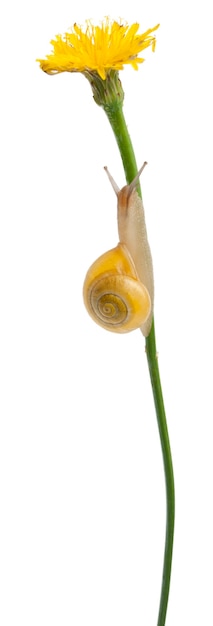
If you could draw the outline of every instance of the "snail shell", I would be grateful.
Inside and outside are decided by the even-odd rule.
[[[124,333],[141,327],[149,316],[151,305],[150,297],[148,291],[144,285],[139,281],[131,258],[126,247],[119,243],[116,248],[110,250],[105,253],[95,261],[88,271],[84,283],[83,292],[84,302],[88,312],[95,322],[104,328],[113,332]]]

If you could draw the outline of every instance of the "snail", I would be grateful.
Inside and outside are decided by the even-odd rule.
[[[147,237],[143,204],[136,189],[139,178],[147,162],[145,162],[132,182],[120,190],[106,167],[104,168],[117,196],[117,211],[119,242],[117,246],[101,255],[91,266],[86,275],[83,288],[84,303],[89,314],[97,324],[110,331],[120,333],[128,332],[140,328],[144,336],[148,336],[151,328],[153,312],[154,287],[152,261],[150,249]]]

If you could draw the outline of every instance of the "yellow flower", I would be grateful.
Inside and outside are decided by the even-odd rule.
[[[51,41],[53,48],[52,54],[47,55],[45,60],[38,59],[41,69],[49,74],[53,74],[65,71],[72,72],[84,72],[98,75],[105,81],[108,71],[113,70],[118,71],[122,69],[125,64],[130,64],[136,70],[138,70],[138,64],[142,63],[144,59],[137,56],[141,51],[150,46],[155,50],[155,38],[152,34],[159,26],[159,24],[143,33],[138,35],[139,24],[135,23],[130,26],[110,20],[107,16],[100,26],[94,26],[90,20],[86,21],[85,26],[81,27],[75,23],[70,33],[66,32],[63,36],[58,34],[55,39]]]

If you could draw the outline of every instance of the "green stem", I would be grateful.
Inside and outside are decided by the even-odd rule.
[[[128,130],[123,113],[122,105],[115,104],[117,105],[111,106],[109,105],[104,107],[104,109],[110,122],[112,128],[117,142],[123,164],[124,169],[127,183],[130,184],[136,175],[138,170],[134,152],[132,144]]]
[[[164,558],[161,593],[158,618],[157,626],[164,626],[165,624],[169,594],[172,560],[174,529],[175,507],[174,479],[171,453],[163,398],[157,356],[154,323],[154,318],[149,336],[146,339],[146,351],[152,388],[158,424],[164,467],[166,491],[167,513],[166,532]],[[137,174],[137,168],[135,156],[123,113],[122,104],[114,103],[111,105],[103,106],[115,135],[123,163],[127,183],[129,184]]]
[[[164,465],[166,488],[167,514],[165,547],[160,606],[158,618],[158,626],[165,626],[166,617],[169,593],[172,561],[174,531],[175,511],[175,498],[173,468],[170,445],[163,398],[158,363],[155,336],[154,321],[153,319],[152,327],[149,335],[146,339],[146,351],[153,394],[158,424]]]

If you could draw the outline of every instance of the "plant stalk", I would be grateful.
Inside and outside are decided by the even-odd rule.
[[[166,498],[167,509],[165,547],[160,601],[157,626],[165,626],[167,610],[169,594],[172,562],[175,512],[175,498],[173,469],[170,445],[163,399],[157,355],[154,322],[154,318],[151,329],[146,341],[146,352],[153,395],[159,431],[165,476]],[[107,106],[103,106],[112,128],[118,145],[124,168],[127,183],[129,184],[134,178],[138,171],[133,148],[123,113],[122,104],[116,106],[107,104]]]

